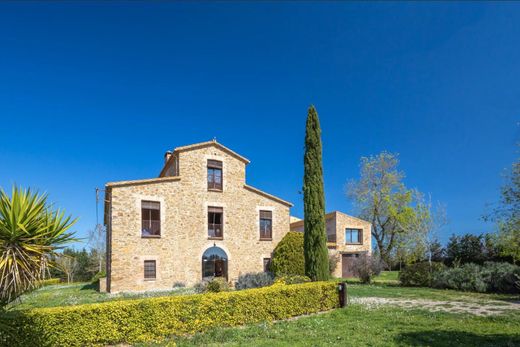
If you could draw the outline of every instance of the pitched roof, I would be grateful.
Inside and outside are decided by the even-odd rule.
[[[251,163],[250,162],[249,160],[223,145],[219,143],[215,140],[211,140],[211,141],[202,142],[184,146],[176,147],[173,152],[173,153],[178,152],[192,150],[201,148],[209,146],[214,146],[233,156],[246,163],[247,164]]]
[[[275,196],[260,190],[256,188],[246,184],[245,183],[244,188],[245,188],[260,195],[262,195],[266,197],[271,199],[288,206],[292,208],[293,204],[289,202],[279,198]]]

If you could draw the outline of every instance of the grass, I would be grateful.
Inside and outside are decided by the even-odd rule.
[[[193,288],[176,288],[169,291],[161,291],[141,293],[133,293],[111,294],[98,292],[94,286],[90,283],[76,283],[71,284],[51,285],[43,287],[21,296],[20,300],[11,304],[10,308],[17,310],[21,310],[30,308],[45,307],[52,307],[96,303],[117,300],[125,300],[149,297],[194,294]]]
[[[218,328],[190,337],[176,337],[159,344],[143,344],[138,346],[167,346],[173,342],[181,346],[310,346],[337,345],[372,346],[447,346],[451,345],[472,346],[513,346],[520,345],[520,311],[510,311],[504,315],[479,317],[462,313],[431,312],[417,309],[413,310],[387,306],[369,307],[358,305],[350,305],[349,307],[321,314],[288,321],[233,328]],[[373,297],[446,301],[445,305],[451,305],[449,301],[461,301],[472,302],[476,306],[486,305],[492,300],[518,300],[519,296],[495,294],[484,294],[425,288],[399,287],[396,272],[383,272],[371,285],[365,285],[354,279],[347,279],[347,289],[350,297]],[[194,293],[192,288],[178,288],[165,292],[155,292],[113,295],[99,292],[89,283],[66,285],[52,285],[44,287],[22,296],[21,301],[11,306],[18,310],[36,307],[46,307],[72,305],[118,300],[124,300],[154,296],[179,295]]]
[[[461,314],[435,313],[419,310],[404,310],[393,307],[385,307],[370,309],[357,305],[352,305],[344,309],[339,309],[323,314],[300,318],[296,320],[234,328],[217,328],[202,334],[197,334],[192,337],[180,337],[156,344],[141,344],[136,346],[167,346],[174,341],[179,346],[319,346],[334,345],[357,346],[494,346],[520,346],[520,314],[516,313],[493,317],[480,317]]]
[[[18,310],[39,307],[51,307],[95,303],[116,300],[124,300],[148,297],[193,294],[194,290],[190,288],[176,288],[169,291],[137,293],[110,294],[97,292],[93,285],[89,283],[75,283],[73,284],[49,285],[22,296],[19,302],[15,302],[11,307]],[[361,284],[357,279],[347,279],[347,290],[349,295],[353,297],[375,297],[394,298],[423,299],[444,301],[449,300],[467,301],[506,300],[516,300],[519,296],[495,294],[485,294],[426,288],[400,287],[398,284],[396,271],[388,271],[375,278],[374,283],[369,285]]]

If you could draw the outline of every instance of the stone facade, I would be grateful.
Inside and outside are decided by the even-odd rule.
[[[326,214],[326,226],[328,241],[329,254],[336,256],[338,260],[338,264],[333,274],[337,278],[345,277],[342,270],[348,265],[342,263],[346,259],[342,256],[351,254],[356,255],[363,253],[371,254],[371,223],[348,215],[338,211],[335,211],[330,213]],[[361,230],[361,238],[362,242],[358,244],[347,243],[345,239],[345,229],[356,229]],[[296,220],[290,224],[290,231],[304,232],[304,220]]]
[[[264,258],[270,258],[274,247],[289,230],[290,220],[290,203],[247,185],[245,173],[249,161],[215,141],[181,147],[165,156],[166,162],[159,178],[108,183],[106,187],[105,221],[107,228],[107,290],[112,293],[127,291],[169,290],[177,283],[192,285],[202,280],[202,255],[209,247],[216,246],[224,250],[227,256],[228,280],[235,281],[241,273],[264,271]],[[141,232],[141,201],[160,202],[160,237],[142,237]],[[208,207],[223,207],[223,238],[216,240],[208,237]],[[208,190],[207,175],[207,160],[217,160],[222,162],[223,187],[221,192]],[[259,216],[261,211],[272,211],[272,240],[260,240]],[[156,260],[156,276],[154,280],[144,280],[144,260]]]

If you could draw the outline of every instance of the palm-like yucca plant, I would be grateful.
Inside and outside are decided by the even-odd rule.
[[[47,195],[33,192],[29,189],[13,187],[11,197],[0,189],[0,304],[4,305],[16,299],[19,295],[35,286],[38,281],[44,279],[49,267],[53,265],[51,260],[56,255],[56,251],[63,248],[65,244],[76,240],[71,232],[66,232],[76,221],[59,209],[55,210],[47,201]]]

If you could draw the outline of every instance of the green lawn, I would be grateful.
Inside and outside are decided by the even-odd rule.
[[[148,297],[179,295],[189,294],[193,294],[194,290],[190,288],[175,288],[170,291],[139,293],[110,294],[104,293],[99,293],[91,283],[75,283],[73,284],[51,285],[40,288],[22,296],[19,301],[11,305],[11,308],[18,310],[39,307],[50,307],[74,305],[102,302],[116,300],[124,300]]]
[[[20,302],[14,303],[11,307],[15,309],[24,309],[38,307],[49,307],[84,304],[117,300],[125,300],[145,297],[177,295],[193,294],[194,290],[190,288],[178,288],[165,292],[152,292],[137,294],[110,294],[97,292],[90,283],[77,283],[68,285],[52,285],[44,287],[22,296]],[[508,300],[516,297],[509,295],[467,293],[451,290],[444,290],[425,288],[399,287],[397,280],[397,272],[383,272],[380,276],[376,277],[373,284],[369,285],[360,284],[357,279],[348,279],[347,291],[351,297],[375,297],[421,299],[440,300],[451,300],[470,301],[494,299],[499,300]]]
[[[323,314],[302,318],[295,320],[236,328],[219,328],[191,337],[176,338],[160,344],[142,344],[137,346],[166,346],[174,340],[178,346],[320,346],[333,345],[356,346],[520,346],[520,314],[516,313],[505,316],[487,317],[480,317],[468,315],[443,313],[433,313],[419,310],[407,311],[393,307],[385,307],[374,309],[368,309],[359,305],[353,305],[348,307]]]
[[[520,310],[510,310],[505,314],[493,316],[480,316],[458,313],[431,312],[421,309],[405,309],[392,306],[363,306],[355,304],[348,307],[317,315],[281,322],[234,328],[218,328],[190,337],[176,337],[161,344],[145,344],[140,346],[165,346],[174,342],[181,346],[238,346],[242,345],[261,346],[310,346],[337,345],[368,346],[448,346],[452,345],[475,346],[520,346]],[[458,301],[473,302],[475,306],[486,305],[490,300],[519,301],[520,297],[509,295],[468,293],[455,291],[426,288],[411,288],[398,286],[397,272],[384,272],[370,285],[365,285],[349,278],[347,288],[350,298],[371,297],[409,299],[425,299],[435,301]],[[97,292],[89,283],[66,285],[54,285],[41,288],[23,296],[20,302],[13,305],[14,309],[71,305],[117,300],[123,300],[155,296],[193,294],[193,288],[177,288],[167,292],[155,292],[143,294],[129,294],[113,295]]]

